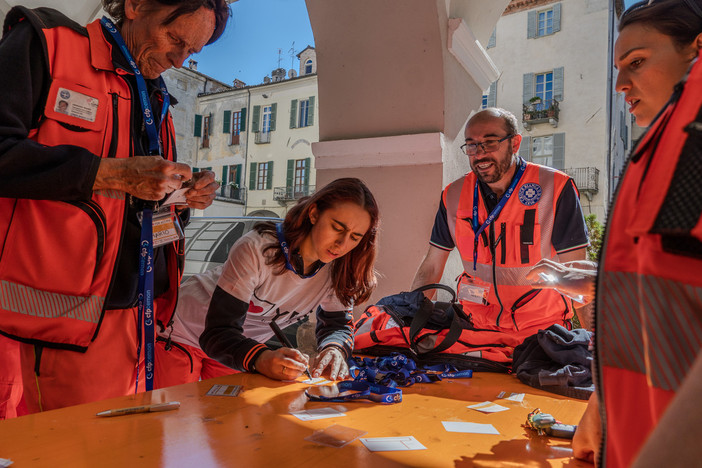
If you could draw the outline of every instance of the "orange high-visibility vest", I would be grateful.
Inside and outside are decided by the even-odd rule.
[[[461,301],[466,313],[471,314],[474,326],[479,329],[498,330],[523,338],[556,323],[568,326],[572,314],[572,302],[553,290],[532,289],[525,277],[533,265],[543,258],[558,260],[558,256],[552,245],[551,238],[557,201],[561,193],[569,184],[569,177],[563,173],[551,168],[526,162],[526,169],[510,198],[498,216],[479,238],[476,270],[473,265],[474,235],[472,224],[474,191],[477,178],[473,172],[447,186],[442,195],[446,208],[449,229],[460,254],[465,274],[477,278],[491,285],[487,305]],[[479,226],[489,217],[479,189]],[[495,241],[494,255],[490,243]]]
[[[618,189],[610,214],[602,251],[597,290],[595,348],[599,379],[596,383],[602,413],[606,414],[603,453],[606,467],[626,467],[630,465],[657,424],[700,352],[702,344],[702,198],[700,156],[702,148],[702,64],[698,57],[679,99],[674,98],[635,148]]]
[[[85,349],[97,334],[119,253],[126,210],[126,194],[119,191],[94,191],[90,200],[62,201],[0,198],[0,331],[7,336],[26,342],[80,351]],[[29,20],[42,39],[51,79],[47,100],[38,127],[30,132],[28,137],[46,146],[67,145],[79,146],[105,158],[127,158],[133,154],[131,139],[131,109],[133,104],[128,83],[121,75],[127,73],[113,65],[111,46],[104,36],[100,22],[96,21],[83,28],[52,10],[17,7],[8,14],[10,25]],[[157,298],[157,316],[167,323],[172,314],[182,261],[182,245],[170,245],[167,254],[171,289],[165,297]],[[57,109],[57,102],[67,93],[78,94],[87,109],[85,118],[64,114]],[[165,158],[174,160],[175,134],[169,113],[161,128]],[[167,306],[158,311],[159,302]]]

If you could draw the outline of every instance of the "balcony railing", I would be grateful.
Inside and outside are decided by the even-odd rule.
[[[255,143],[257,144],[261,144],[270,143],[271,139],[271,132],[256,132],[255,135]]]
[[[576,186],[580,192],[585,194],[589,199],[594,194],[598,193],[598,189],[599,169],[594,167],[582,167],[578,168],[574,168],[566,169],[564,172],[574,180]]]
[[[540,102],[538,101],[523,105],[523,121],[524,127],[528,130],[531,125],[543,123],[550,123],[555,129],[558,125],[559,117],[559,102],[555,100],[551,100],[546,102]]]
[[[296,200],[314,193],[316,186],[312,185],[305,185],[301,186],[275,187],[273,196],[274,200],[279,201],[289,201]]]
[[[236,202],[245,203],[246,199],[246,189],[242,187],[236,188],[231,185],[222,185],[217,194],[217,198],[222,199],[226,201],[231,201]]]

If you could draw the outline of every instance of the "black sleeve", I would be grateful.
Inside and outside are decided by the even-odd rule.
[[[229,367],[242,371],[248,371],[255,370],[253,365],[258,357],[268,347],[243,335],[243,327],[248,309],[248,303],[244,302],[229,294],[217,285],[214,291],[206,317],[205,329],[199,339],[200,346],[210,357]]]
[[[43,47],[37,33],[27,21],[14,25],[0,43],[0,124],[0,197],[38,199],[67,200],[87,199],[91,197],[94,181],[100,161],[99,157],[80,147],[67,145],[48,147],[27,138],[30,131],[43,114],[49,82]]]
[[[317,312],[316,336],[319,351],[329,346],[336,346],[342,349],[347,359],[351,356],[353,349],[353,317],[351,311],[339,311],[331,312],[325,311],[319,306]]]
[[[449,251],[455,249],[455,245],[448,226],[447,217],[447,211],[442,197],[441,196],[439,207],[436,214],[434,223],[430,239],[430,244],[440,249]]]
[[[552,243],[557,253],[563,253],[585,247],[589,244],[582,208],[572,178],[561,192],[556,205],[556,211],[554,217],[554,227],[552,235]]]

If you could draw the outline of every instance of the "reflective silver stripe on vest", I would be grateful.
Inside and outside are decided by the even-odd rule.
[[[447,211],[447,222],[449,230],[454,242],[454,245],[457,246],[456,235],[455,236],[456,228],[456,221],[458,208],[463,186],[468,176],[464,176],[463,178],[452,183],[446,188],[445,207]]]
[[[539,184],[541,187],[541,197],[538,203],[538,221],[540,225],[541,231],[540,237],[541,241],[541,258],[546,258],[551,259],[552,245],[552,235],[555,212],[554,197],[555,193],[554,180],[554,170],[544,166],[539,166]]]
[[[635,273],[604,272],[601,280],[606,281],[609,287],[600,289],[602,294],[598,303],[598,312],[602,317],[602,325],[597,332],[602,334],[600,358],[603,365],[629,370],[650,376],[652,385],[663,390],[673,391],[677,389],[687,374],[702,347],[702,320],[699,315],[702,308],[702,288],[697,287],[650,275],[640,276]]]
[[[126,196],[126,193],[122,191],[111,189],[107,189],[105,190],[100,190],[94,191],[94,193],[105,197],[120,200],[125,200]]]
[[[36,289],[23,285],[3,280],[0,283],[0,306],[4,310],[31,316],[47,318],[70,318],[92,323],[98,323],[103,309],[105,298],[94,296],[85,297],[64,295],[56,293],[52,293]]]

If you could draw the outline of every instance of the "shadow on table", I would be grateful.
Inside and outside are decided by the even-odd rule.
[[[571,468],[591,468],[593,465],[584,461],[573,458],[573,452],[570,443],[562,439],[554,439],[534,434],[530,431],[525,434],[528,438],[505,441],[501,441],[491,448],[491,453],[478,454],[471,458],[465,457],[454,461],[454,468],[468,468],[473,467],[480,468],[509,466],[534,468],[551,467],[555,465],[551,462],[563,458],[561,466]]]

